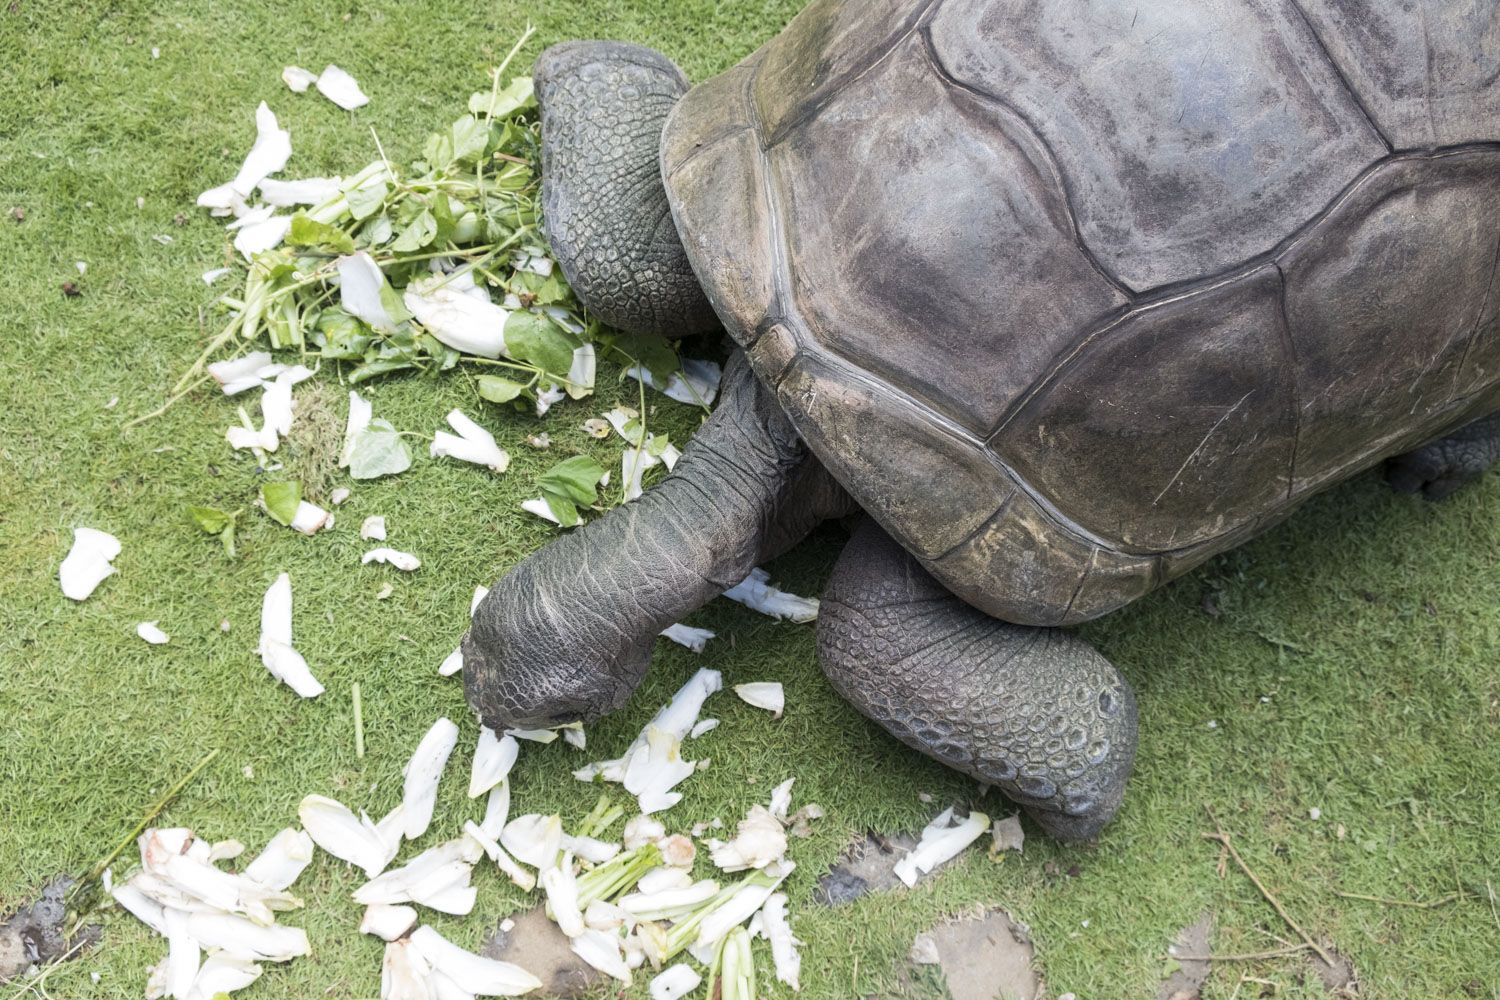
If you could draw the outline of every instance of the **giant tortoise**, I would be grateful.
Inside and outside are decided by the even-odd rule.
[[[526,558],[489,593],[464,642],[467,696],[488,725],[536,727],[594,718],[622,705],[643,676],[656,635],[830,518],[864,512],[828,584],[818,628],[819,660],[833,688],[906,744],[1004,791],[1058,838],[1091,838],[1118,810],[1137,740],[1136,702],[1115,668],[1066,628],[1119,608],[1284,519],[1309,496],[1383,462],[1395,487],[1442,497],[1500,456],[1500,7],[1489,0],[818,0],[734,69],[692,89],[667,57],[633,45],[589,41],[550,48],[535,68],[542,116],[545,230],[567,276],[592,313],[622,328],[679,336],[722,324],[737,344],[720,404],[671,476],[643,497]]]

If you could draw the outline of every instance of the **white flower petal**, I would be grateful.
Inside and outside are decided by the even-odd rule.
[[[231,269],[226,267],[224,268],[211,269],[202,273],[201,278],[206,285],[211,286],[218,280],[224,276],[230,273]]]
[[[283,962],[311,953],[304,929],[276,924],[262,927],[240,916],[222,913],[192,913],[188,921],[188,933],[205,948],[222,950],[239,957],[259,961]]]
[[[975,809],[964,821],[954,822],[951,808],[942,813],[924,829],[916,847],[894,865],[894,872],[906,886],[913,887],[921,876],[955,857],[991,827],[989,817]]]
[[[479,825],[487,839],[498,841],[509,819],[510,801],[510,792],[507,780],[502,782],[490,791],[483,820]]]
[[[622,849],[619,843],[602,841],[595,838],[570,836],[565,833],[561,841],[562,849],[580,859],[594,865],[603,864],[618,855]]]
[[[626,822],[623,833],[623,845],[626,850],[633,850],[647,843],[652,843],[666,836],[665,826],[659,821],[646,815],[639,815]]]
[[[288,88],[297,93],[303,93],[318,80],[318,75],[298,66],[287,66],[282,70],[281,78]]]
[[[121,545],[116,537],[106,532],[90,528],[75,528],[73,545],[59,567],[59,581],[63,594],[74,601],[82,601],[88,598],[103,580],[117,571],[110,563],[120,554]]]
[[[334,103],[345,110],[353,110],[368,104],[369,100],[352,76],[337,66],[329,64],[316,79],[315,83],[317,90]]]
[[[345,311],[367,323],[378,332],[392,333],[397,325],[389,313],[381,297],[381,290],[387,287],[385,277],[372,257],[364,251],[341,257],[337,261],[341,306]]]
[[[278,832],[256,858],[244,870],[245,876],[271,889],[280,890],[286,889],[295,883],[312,858],[314,845],[312,838],[304,831],[287,828]]]
[[[798,942],[792,933],[787,916],[787,896],[782,893],[774,893],[767,900],[760,912],[761,929],[770,944],[777,978],[795,991],[800,991],[800,956],[795,949]]]
[[[256,255],[275,248],[283,242],[290,230],[291,220],[290,216],[273,216],[262,221],[247,225],[237,233],[233,241],[234,248],[248,261],[253,260]]]
[[[250,379],[259,382],[259,373],[273,363],[271,353],[263,351],[255,351],[238,358],[209,363],[206,370],[221,386]]]
[[[571,398],[580,399],[591,394],[595,386],[597,362],[593,344],[587,343],[574,349],[572,362],[568,375],[567,393]]]
[[[555,742],[558,738],[557,731],[550,729],[507,729],[506,734],[516,738],[545,745]]]
[[[419,558],[412,554],[386,547],[381,547],[366,552],[362,558],[362,564],[368,564],[372,562],[386,563],[403,572],[412,572],[420,568],[421,562]]]
[[[542,987],[541,981],[520,967],[513,964],[481,957],[458,947],[447,940],[431,927],[423,925],[411,936],[411,942],[432,967],[451,979],[457,986],[477,996],[519,996]]]
[[[337,197],[341,192],[339,178],[310,178],[288,181],[267,178],[260,181],[259,188],[262,199],[266,204],[277,207],[291,207],[299,205],[317,205]]]
[[[367,540],[377,540],[382,541],[386,540],[387,534],[386,520],[384,516],[372,515],[364,520],[361,527],[361,538]]]
[[[769,583],[769,575],[765,570],[757,568],[743,581],[721,595],[771,617],[801,623],[811,622],[817,618],[819,607],[818,599],[801,597],[783,592]]]
[[[622,910],[641,920],[653,920],[676,919],[692,912],[719,893],[720,885],[712,880],[703,880],[684,887],[660,889],[653,893],[639,892],[629,894],[620,899],[618,904]]]
[[[464,665],[464,661],[461,647],[453,650],[441,663],[438,671],[440,676],[452,676],[462,671]]]
[[[541,871],[551,868],[557,863],[563,832],[560,818],[556,815],[544,816],[536,814],[529,814],[512,820],[505,825],[501,834],[500,843],[515,858]]]
[[[359,929],[361,933],[373,935],[389,942],[402,937],[414,926],[417,920],[417,911],[409,906],[376,903],[366,907]]]
[[[331,517],[330,512],[306,500],[301,500],[289,525],[292,529],[310,537],[331,526]]]
[[[570,949],[588,965],[626,984],[631,983],[632,975],[622,953],[618,934],[592,929],[586,929],[572,938]]]
[[[626,374],[663,393],[674,400],[692,405],[711,406],[716,397],[722,374],[722,368],[716,363],[694,359],[683,359],[683,369],[681,373],[673,373],[664,387],[660,386],[648,370],[638,366],[628,370]]]
[[[197,206],[211,209],[212,216],[221,217],[231,215],[238,217],[244,214],[247,209],[244,195],[236,191],[232,183],[226,183],[202,192],[196,199]]]
[[[482,586],[476,586],[471,601],[470,612],[472,616],[484,599],[488,596],[489,588]]]
[[[165,912],[162,904],[150,898],[135,885],[131,882],[114,886],[109,889],[110,894],[120,906],[143,922],[159,935],[166,936]]]
[[[653,896],[671,890],[687,889],[694,884],[691,873],[683,868],[664,865],[652,869],[637,881],[636,891],[646,896]]]
[[[487,294],[482,299],[460,286],[456,279],[444,283],[445,277],[437,276],[431,279],[420,279],[411,283],[404,292],[403,300],[406,307],[417,321],[442,343],[465,354],[492,359],[508,356],[503,330],[510,313],[489,301]]]
[[[536,498],[524,501],[520,505],[521,509],[554,524],[561,526],[562,522],[545,498]]]
[[[402,803],[404,833],[407,839],[415,839],[425,833],[430,823],[435,803],[439,781],[458,739],[458,727],[447,718],[439,718],[423,737],[404,770],[404,787]]]
[[[136,627],[136,634],[147,643],[154,645],[162,645],[168,643],[170,638],[164,631],[160,629],[157,621],[140,622]]]
[[[721,720],[713,718],[699,720],[689,732],[689,739],[696,739],[719,727]]]
[[[306,661],[292,645],[291,608],[291,587],[289,575],[282,572],[266,592],[263,600],[260,643],[258,649],[263,664],[270,673],[305,698],[318,697],[325,689],[311,673]]]
[[[262,973],[262,967],[248,959],[239,957],[220,950],[208,957],[203,963],[188,995],[188,1000],[208,1000],[246,988],[255,982]]]
[[[498,473],[503,473],[509,466],[509,455],[495,443],[494,436],[457,409],[453,409],[447,416],[447,422],[458,433],[457,437],[442,431],[436,432],[430,450],[431,457],[449,457],[485,466]]]
[[[168,943],[166,996],[186,999],[199,972],[201,954],[199,945],[189,932],[190,914],[169,907],[165,914],[166,935]]]
[[[538,417],[545,416],[552,406],[568,397],[565,391],[555,383],[549,383],[548,387],[538,392],[536,403],[536,413]]]
[[[436,1000],[431,982],[432,972],[430,964],[417,947],[407,940],[388,941],[383,953],[381,972],[381,1000]]]
[[[702,982],[701,976],[687,964],[677,964],[660,973],[651,980],[649,987],[650,1000],[680,1000],[697,989]]]
[[[356,391],[349,392],[349,406],[345,433],[338,463],[339,467],[348,467],[351,461],[358,435],[368,427],[372,418],[372,405]],[[373,537],[362,532],[362,537]],[[380,538],[384,539],[383,529]],[[369,524],[371,519],[367,519],[365,523]]]
[[[572,869],[572,859],[570,855],[565,855],[562,863],[545,869],[540,873],[540,884],[547,898],[550,917],[556,922],[564,935],[570,938],[576,938],[586,930],[584,918],[579,908],[577,882]]]
[[[323,796],[309,795],[302,800],[298,810],[299,819],[311,839],[326,852],[361,869],[371,878],[376,877],[393,859],[399,847],[398,838],[394,843],[366,816],[357,817],[338,801]]]
[[[660,633],[664,637],[697,653],[702,653],[706,647],[707,642],[717,636],[712,630],[683,625],[679,623],[669,627]]]
[[[401,867],[387,871],[358,888],[353,895],[355,901],[364,905],[414,902],[447,912],[462,915],[472,908],[473,896],[468,892],[473,864],[483,855],[482,845],[470,838],[463,837],[426,850]]]
[[[722,871],[733,872],[763,868],[784,856],[787,849],[787,838],[781,822],[766,808],[757,804],[751,808],[746,818],[739,824],[735,838],[714,847],[711,854],[714,862]]]
[[[773,789],[769,806],[769,812],[779,820],[785,821],[790,811],[791,799],[791,792],[796,780],[795,777],[788,779]]]
[[[734,686],[735,693],[744,701],[752,706],[772,712],[774,718],[780,718],[784,709],[785,701],[783,685],[779,682],[756,682],[736,685]]]
[[[499,738],[490,727],[482,727],[474,757],[468,793],[468,798],[476,798],[505,781],[519,755],[519,742],[509,734]]]
[[[764,871],[776,877],[776,881],[770,885],[746,884],[703,919],[695,946],[701,948],[715,944],[735,927],[743,923],[762,907],[767,899],[796,867],[791,861],[784,861],[777,865],[770,866]]]

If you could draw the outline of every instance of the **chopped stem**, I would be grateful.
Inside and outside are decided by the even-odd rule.
[[[363,725],[361,687],[358,682],[353,682],[351,689],[353,708],[354,729],[356,758],[363,759],[365,752],[365,746]]]

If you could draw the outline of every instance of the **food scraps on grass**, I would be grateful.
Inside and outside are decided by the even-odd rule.
[[[69,599],[80,602],[88,598],[103,580],[117,571],[111,562],[121,553],[121,544],[115,536],[101,530],[83,527],[74,529],[74,543],[59,567],[59,580],[62,591]]]

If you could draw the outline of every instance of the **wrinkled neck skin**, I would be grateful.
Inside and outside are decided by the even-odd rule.
[[[477,610],[463,645],[465,686],[470,703],[490,728],[537,728],[595,719],[622,706],[643,678],[657,634],[744,579],[759,562],[791,547],[825,517],[840,514],[852,506],[843,492],[808,452],[773,398],[756,379],[738,351],[726,369],[720,404],[687,448],[672,474],[637,500],[566,535],[521,562],[495,586]]]

